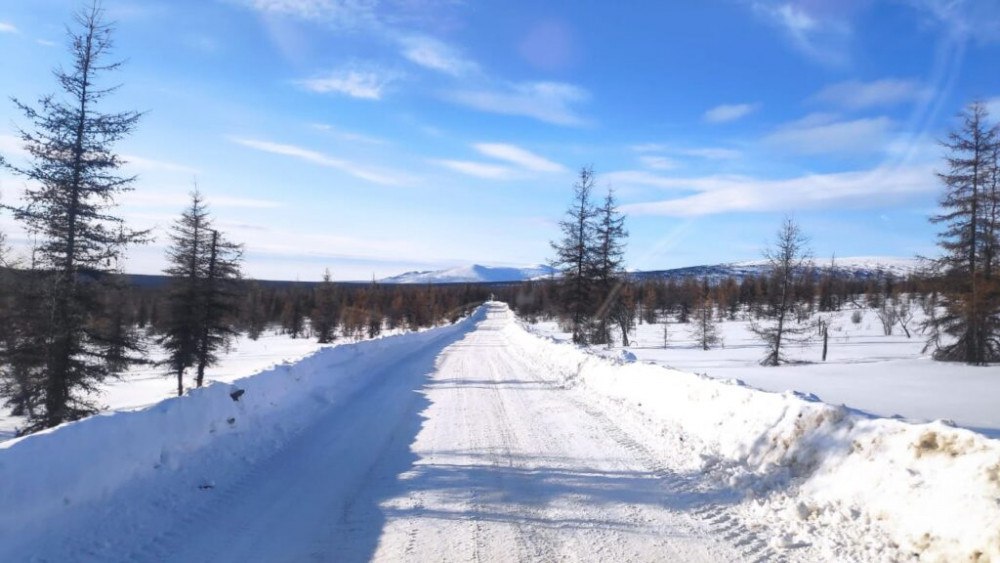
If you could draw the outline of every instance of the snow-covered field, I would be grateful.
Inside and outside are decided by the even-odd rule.
[[[462,323],[431,331],[333,347],[231,384],[221,382],[138,411],[110,413],[0,445],[0,560],[81,561],[239,561],[360,560],[806,561],[983,561],[1000,559],[1000,441],[942,423],[917,424],[866,415],[791,393],[772,393],[641,362],[619,353],[607,358],[525,331],[504,304],[490,303]]]
[[[717,379],[737,379],[759,389],[776,392],[793,391],[814,395],[826,403],[840,405],[884,417],[897,417],[920,423],[941,419],[1000,438],[1000,366],[979,367],[934,361],[922,351],[926,340],[917,327],[924,318],[918,307],[914,318],[909,324],[912,336],[908,339],[897,324],[892,336],[885,336],[880,322],[872,310],[862,308],[862,321],[856,325],[851,320],[853,309],[821,314],[831,322],[827,362],[822,361],[822,342],[815,330],[809,331],[809,342],[789,344],[788,357],[801,363],[766,368],[759,363],[764,355],[763,344],[749,331],[749,321],[721,321],[717,326],[724,345],[706,351],[696,344],[690,332],[692,324],[667,323],[668,342],[664,348],[663,324],[639,324],[627,351],[638,359],[689,372],[704,374]],[[541,322],[527,327],[532,331],[564,342],[570,338],[553,322]],[[622,354],[621,346],[609,349],[596,349],[596,353],[614,356]]]

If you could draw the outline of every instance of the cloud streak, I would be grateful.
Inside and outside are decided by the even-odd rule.
[[[461,55],[456,49],[434,38],[426,36],[408,36],[400,39],[403,56],[410,61],[422,67],[456,77],[478,72],[479,68],[477,64]]]
[[[917,82],[913,80],[888,78],[867,82],[854,80],[837,83],[827,86],[811,97],[811,101],[823,103],[851,110],[857,110],[878,107],[885,107],[912,101],[920,101],[931,94]]]
[[[589,99],[589,94],[586,90],[571,84],[555,82],[529,82],[510,84],[497,88],[469,89],[445,94],[445,98],[456,103],[481,111],[501,114],[527,117],[551,124],[576,127],[588,125],[589,121],[580,115],[575,107]]]
[[[131,207],[167,207],[182,208],[191,204],[191,193],[175,191],[163,191],[137,190],[128,193],[123,197],[122,204]],[[249,198],[212,195],[206,195],[205,200],[209,206],[223,208],[256,209],[271,209],[284,207],[284,203],[278,201]]]
[[[944,26],[951,35],[961,38],[973,38],[982,42],[994,42],[1000,40],[1000,5],[994,2],[979,0],[906,0],[910,5],[929,14]]]
[[[264,14],[290,16],[313,21],[320,21],[336,27],[350,29],[373,26],[377,24],[376,3],[372,2],[359,2],[352,0],[236,0],[240,3]]]
[[[643,155],[639,157],[640,163],[647,168],[655,170],[670,170],[679,167],[679,163],[672,159],[664,156],[652,155]]]
[[[644,143],[631,146],[630,149],[638,153],[666,153],[700,158],[710,160],[730,160],[737,159],[742,157],[742,152],[735,149],[720,147],[675,147],[670,145],[657,143]]]
[[[385,90],[396,78],[394,74],[376,70],[354,69],[340,69],[318,77],[298,81],[297,84],[309,91],[322,94],[331,93],[340,94],[355,98],[371,100],[381,100]]]
[[[703,118],[706,122],[718,124],[730,122],[738,120],[754,112],[759,108],[759,104],[742,103],[740,104],[725,104],[719,105],[708,110],[703,114]]]
[[[514,175],[513,170],[505,166],[488,163],[462,160],[438,160],[433,162],[459,173],[480,178],[494,180],[507,179]]]
[[[138,169],[144,171],[161,171],[190,174],[195,175],[200,174],[200,170],[186,165],[153,159],[132,155],[122,155],[122,159],[128,168]]]
[[[500,160],[506,161],[528,171],[552,173],[562,172],[567,169],[560,164],[545,158],[515,145],[499,143],[478,143],[472,146],[481,154]]]
[[[891,131],[894,125],[892,120],[884,116],[846,121],[828,121],[831,117],[824,114],[814,114],[801,120],[783,126],[763,139],[766,144],[794,153],[811,155],[834,154],[858,154],[884,151],[889,142]]]
[[[642,171],[622,171],[606,175],[606,179],[620,186],[652,187],[675,192],[677,196],[666,199],[622,205],[622,210],[632,215],[653,215],[688,217],[737,212],[764,212],[841,207],[870,208],[898,202],[937,191],[938,187],[931,165],[915,165],[902,167],[879,167],[869,170],[824,174],[812,174],[786,179],[765,179],[743,176],[718,175],[690,178],[678,178],[661,176]]]
[[[11,135],[0,134],[0,156],[4,156],[8,157],[15,156],[19,158],[27,157],[29,154],[24,148],[24,142],[19,137]]]
[[[329,134],[344,141],[355,143],[363,143],[373,145],[385,145],[390,143],[384,139],[338,128],[328,124],[320,123],[311,124],[312,128]]]
[[[853,31],[848,21],[843,15],[833,12],[824,14],[820,10],[828,4],[818,3],[807,3],[784,0],[753,0],[752,5],[754,10],[772,24],[783,31],[795,49],[807,57],[822,64],[833,66],[843,66],[848,63],[850,56],[849,44],[853,36]],[[844,0],[842,7],[835,3],[829,3],[829,7],[839,7],[846,10],[849,3]]]
[[[395,186],[407,184],[404,180],[396,175],[383,172],[370,170],[356,165],[348,161],[332,157],[319,152],[297,146],[266,141],[236,137],[230,137],[231,142],[263,152],[295,158],[321,166],[339,170],[357,178],[381,185],[391,185]]]
[[[0,33],[19,33],[18,28],[12,24],[6,22],[0,21]]]

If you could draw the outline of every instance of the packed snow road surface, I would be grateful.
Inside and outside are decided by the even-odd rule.
[[[792,394],[776,394],[620,358],[612,361],[526,333],[504,304],[488,303],[466,320],[446,328],[325,349],[310,357],[230,384],[218,383],[144,410],[99,416],[0,445],[0,561],[721,561],[1000,561],[1000,442],[941,422],[921,425],[874,418]]]
[[[754,555],[770,559],[734,529],[729,535],[744,545],[736,547],[694,511],[711,511],[690,485],[659,469],[649,454],[597,408],[588,406],[551,374],[528,362],[502,329],[510,320],[507,308],[493,304],[467,330],[420,347],[404,358],[387,357],[380,376],[266,457],[239,471],[226,471],[229,481],[208,482],[195,495],[182,491],[183,503],[160,502],[158,518],[142,526],[119,522],[123,528],[89,522],[68,522],[66,534],[49,533],[44,545],[26,546],[22,554],[44,559],[164,561],[543,561],[566,560],[605,561],[723,561]]]

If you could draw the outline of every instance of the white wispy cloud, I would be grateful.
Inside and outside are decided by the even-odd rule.
[[[657,215],[685,217],[737,212],[755,212],[842,208],[872,208],[900,202],[914,197],[936,192],[939,188],[932,165],[920,164],[897,167],[878,167],[874,169],[827,174],[813,174],[784,179],[766,179],[743,176],[718,175],[690,178],[680,178],[661,176],[643,171],[625,171],[606,174],[605,178],[618,186],[653,187],[675,192],[675,196],[664,199],[623,205],[622,210],[631,215]]]
[[[163,171],[192,174],[199,174],[200,170],[186,165],[122,153],[121,158],[129,169],[143,171]],[[19,138],[12,135],[0,134],[0,156],[23,158],[28,157],[29,153],[23,148],[23,141]]]
[[[1000,40],[1000,4],[989,0],[904,0],[916,9],[923,11],[944,26],[950,35],[960,38],[971,38],[984,42],[992,42]]]
[[[831,121],[829,114],[815,114],[780,127],[772,133],[764,137],[764,142],[785,150],[801,154],[862,153],[883,151],[888,144],[894,124],[892,120],[884,116],[846,121]]]
[[[677,161],[668,157],[657,155],[644,155],[639,157],[639,161],[644,167],[655,170],[669,170],[677,168],[680,165]]]
[[[12,24],[6,22],[0,21],[0,33],[19,33],[18,28]]]
[[[824,3],[808,3],[785,0],[753,0],[752,5],[755,11],[784,32],[795,49],[811,59],[821,63],[836,66],[844,66],[850,59],[850,42],[853,36],[853,30],[848,19],[843,14],[847,7],[842,5],[843,11],[823,10]],[[836,6],[836,2],[829,5]]]
[[[350,142],[357,142],[375,145],[383,145],[389,143],[384,139],[338,128],[328,124],[319,123],[315,123],[310,126],[317,130],[322,131],[342,140]]]
[[[677,147],[670,145],[658,143],[642,143],[630,147],[634,152],[643,153],[666,153],[685,156],[689,156],[711,160],[730,160],[737,159],[742,157],[742,152],[736,149],[720,147]]]
[[[435,163],[457,172],[476,177],[487,179],[505,179],[514,176],[514,171],[505,166],[488,163],[460,160],[436,160]]]
[[[984,100],[984,104],[991,118],[995,122],[1000,122],[1000,96]]]
[[[12,135],[0,134],[0,156],[22,158],[28,156],[28,152],[23,147],[23,141],[18,137]]]
[[[888,78],[867,82],[854,80],[837,83],[827,86],[814,95],[810,100],[853,110],[890,106],[905,102],[921,100],[929,95],[929,91],[916,81],[904,79]]]
[[[355,28],[375,25],[378,21],[377,12],[379,2],[349,0],[236,0],[240,3],[263,13],[289,16],[316,21],[320,21],[342,28]]]
[[[455,21],[455,7],[463,3],[455,0],[228,0],[269,16],[293,17],[325,25],[335,30],[361,30],[391,37],[400,29],[424,29],[441,25],[446,22]]]
[[[743,103],[738,104],[725,104],[719,105],[708,110],[703,114],[703,119],[710,123],[722,123],[734,121],[742,118],[754,112],[759,108],[759,104]]]
[[[672,146],[660,143],[641,143],[629,147],[632,151],[641,153],[656,152],[663,152],[672,150]]]
[[[189,191],[171,190],[155,190],[146,189],[130,191],[122,197],[122,204],[131,207],[159,207],[182,208],[191,204],[191,196]],[[261,199],[203,194],[207,204],[213,207],[228,208],[257,209],[269,209],[283,207],[284,203],[278,201]],[[162,223],[165,216],[132,214],[133,217],[144,217]],[[170,216],[167,220],[173,220]]]
[[[692,148],[682,149],[678,152],[685,155],[712,160],[732,160],[742,158],[742,152],[736,149],[717,147],[700,147],[698,148]]]
[[[461,90],[444,94],[447,99],[474,109],[487,112],[528,117],[551,124],[570,126],[584,126],[590,122],[579,114],[575,106],[588,100],[590,96],[586,90],[571,84],[555,82],[528,82],[511,84],[498,88]]]
[[[560,164],[512,144],[496,143],[477,143],[472,146],[481,154],[497,159],[506,161],[526,170],[538,172],[562,172],[567,169]]]
[[[454,76],[460,76],[478,72],[479,68],[477,64],[461,55],[455,48],[441,41],[431,37],[419,35],[404,36],[399,40],[404,57],[414,63],[428,69]]]
[[[236,137],[229,137],[232,142],[263,152],[291,157],[322,166],[339,170],[357,178],[381,185],[404,185],[408,183],[399,175],[365,168],[343,159],[335,158],[313,150],[291,145],[259,140]]]
[[[58,43],[54,41],[39,38],[35,40],[36,44],[46,47],[57,47]]]
[[[191,174],[194,175],[201,173],[198,169],[182,164],[147,158],[134,155],[122,155],[122,160],[126,163],[129,168],[147,171],[162,171]]]
[[[239,197],[219,196],[207,195],[205,199],[207,204],[217,207],[234,208],[270,209],[283,207],[285,204],[279,201],[249,198]]]
[[[371,69],[349,68],[331,72],[325,75],[298,81],[299,85],[310,91],[318,93],[336,93],[362,99],[377,100],[381,99],[387,86],[398,78],[395,73]]]

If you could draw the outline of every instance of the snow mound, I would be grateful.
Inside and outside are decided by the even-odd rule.
[[[555,270],[549,266],[543,265],[524,267],[500,267],[477,265],[472,265],[443,270],[409,272],[380,280],[384,283],[413,284],[480,283],[496,283],[524,281],[547,277],[554,274]]]
[[[384,365],[403,362],[415,352],[470,329],[485,313],[483,307],[465,320],[437,330],[393,336],[357,343],[325,348],[296,363],[280,365],[229,384],[217,382],[142,410],[101,414],[0,444],[0,560],[6,550],[45,530],[45,526],[69,506],[97,504],[128,485],[161,471],[176,471],[193,464],[195,459],[231,463],[233,459],[244,459],[249,463],[262,457],[338,403],[342,403],[385,374]]]
[[[814,526],[843,528],[854,532],[844,542],[868,543],[868,529],[887,531],[903,557],[931,561],[1000,561],[1000,442],[941,421],[925,424],[912,424],[892,419],[874,418],[797,393],[771,393],[645,363],[624,363],[616,358],[600,358],[571,345],[530,334],[512,321],[505,329],[532,360],[563,376],[566,385],[580,386],[630,409],[636,409],[659,430],[665,455],[676,458],[683,453],[690,462],[688,470],[715,473],[720,480],[754,500],[760,518],[774,519],[807,536]]]

